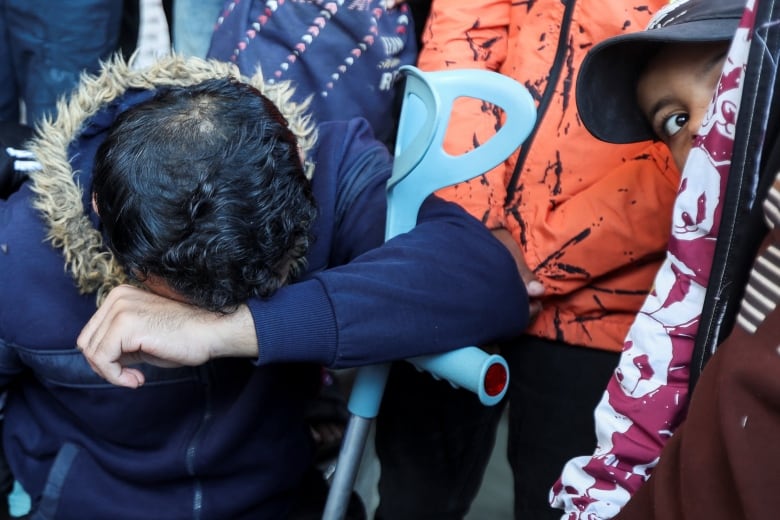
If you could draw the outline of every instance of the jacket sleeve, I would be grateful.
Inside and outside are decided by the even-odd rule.
[[[573,458],[565,464],[560,478],[551,491],[551,505],[566,511],[567,520],[591,520],[612,518],[649,477],[662,449],[684,417],[687,408],[691,358],[711,268],[718,228],[718,206],[722,204],[721,179],[728,171],[728,164],[715,166],[705,150],[693,147],[672,212],[672,234],[665,259],[656,275],[653,288],[643,304],[627,335],[618,365],[595,412],[597,446],[593,455]]]
[[[474,2],[464,2],[457,0],[439,0],[433,2],[422,38],[423,46],[418,57],[418,67],[424,71],[471,68],[498,71],[506,57],[508,26],[511,3],[507,0]],[[505,178],[508,168],[505,163],[470,181],[443,189],[440,193],[446,199],[456,201],[470,213],[491,228],[504,227],[504,213],[502,208],[506,193]],[[460,155],[474,148],[494,134],[501,120],[495,111],[486,111],[479,100],[460,98],[453,106],[443,149],[453,155]]]
[[[519,334],[528,323],[527,294],[511,256],[483,225],[456,205],[431,196],[421,206],[416,227],[383,243],[386,207],[386,184],[392,164],[385,149],[371,145],[367,148],[365,133],[348,134],[332,155],[341,159],[339,182],[355,175],[343,173],[360,167],[360,176],[367,179],[332,221],[321,223],[320,236],[332,236],[330,266],[301,281],[280,289],[270,300],[250,302],[258,336],[261,364],[284,361],[310,361],[336,367],[355,366],[450,350],[469,345],[482,345]],[[317,167],[324,167],[327,161],[321,157]]]
[[[551,505],[565,511],[564,519],[571,520],[596,520],[612,518],[644,483],[657,463],[661,450],[683,418],[687,407],[690,360],[694,341],[689,335],[690,325],[681,317],[699,314],[701,308],[695,301],[678,303],[655,311],[645,308],[638,316],[629,333],[618,365],[595,412],[597,448],[591,456],[576,457],[567,462],[551,492]],[[682,318],[676,327],[664,325],[663,320],[675,321],[674,315]],[[703,297],[704,287],[695,290],[697,297]]]

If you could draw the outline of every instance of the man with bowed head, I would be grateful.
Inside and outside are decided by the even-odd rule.
[[[228,64],[169,56],[143,71],[132,70],[120,59],[109,62],[98,76],[85,78],[57,119],[44,125],[30,147],[42,168],[0,202],[0,240],[8,249],[0,258],[0,385],[9,392],[4,422],[4,449],[14,476],[32,497],[33,513],[50,518],[297,518],[302,507],[321,515],[326,485],[313,469],[313,442],[302,410],[319,381],[319,366],[357,366],[488,342],[518,334],[527,321],[529,306],[522,279],[508,252],[482,225],[455,205],[431,196],[422,204],[415,229],[384,242],[387,180],[391,172],[391,157],[363,120],[324,123],[316,128],[300,106],[290,101],[290,84],[265,85],[259,77],[245,78]]]

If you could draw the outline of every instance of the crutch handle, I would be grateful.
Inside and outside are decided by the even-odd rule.
[[[463,388],[474,392],[484,405],[490,406],[499,402],[507,391],[509,376],[508,365],[502,356],[488,353],[474,346],[469,346],[443,353],[414,357],[406,360],[419,369],[430,373],[434,378],[448,380],[454,387]],[[357,371],[348,402],[348,409],[352,415],[366,419],[374,419],[378,412],[389,371],[389,364],[378,364],[362,367]]]
[[[463,388],[471,391],[477,395],[482,404],[489,406],[495,405],[505,396],[509,381],[509,373],[508,366],[504,358],[498,355],[488,353],[477,347],[471,346],[440,354],[422,356],[406,359],[419,369],[428,372],[438,379],[444,379],[448,381],[455,387]]]

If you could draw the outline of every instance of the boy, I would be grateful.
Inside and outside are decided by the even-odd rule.
[[[622,143],[654,138],[666,143],[680,168],[685,168],[673,215],[673,232],[667,259],[656,278],[655,286],[627,336],[620,363],[596,412],[598,445],[595,455],[570,460],[552,491],[552,504],[567,511],[567,518],[612,518],[648,477],[666,440],[681,422],[686,410],[692,347],[702,311],[722,205],[724,180],[728,174],[735,127],[734,107],[738,105],[749,31],[737,27],[745,10],[744,0],[676,1],[656,15],[645,32],[608,39],[591,49],[578,78],[578,106],[584,123],[594,135],[607,142]],[[716,91],[718,103],[711,102]]]

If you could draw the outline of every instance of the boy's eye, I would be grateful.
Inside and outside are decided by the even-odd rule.
[[[663,121],[662,125],[663,135],[670,137],[674,136],[678,132],[686,125],[689,119],[689,113],[678,113],[669,116]]]

